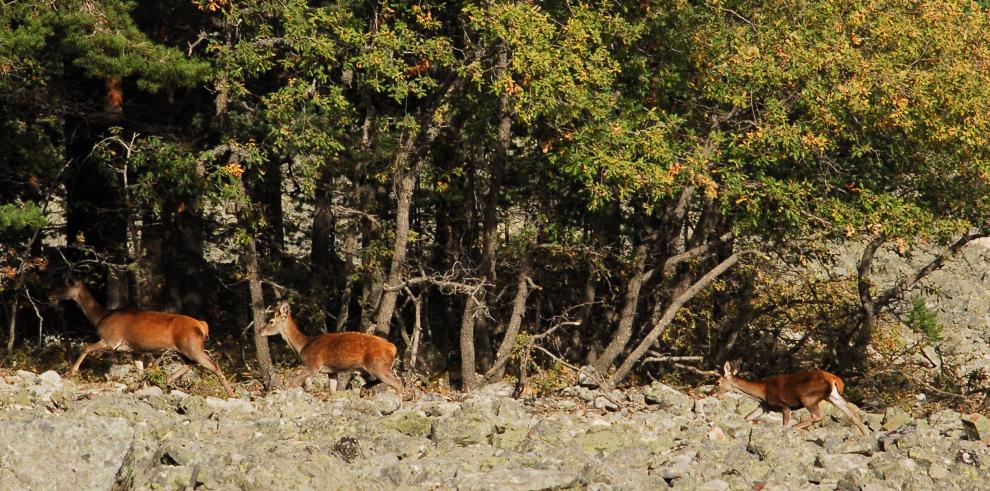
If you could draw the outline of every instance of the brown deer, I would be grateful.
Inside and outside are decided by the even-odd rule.
[[[401,400],[403,396],[402,381],[392,372],[392,365],[398,350],[394,344],[378,336],[355,332],[327,333],[310,337],[301,332],[291,315],[290,307],[287,302],[280,302],[277,307],[270,323],[261,330],[260,334],[267,336],[280,334],[286,341],[300,356],[303,362],[303,371],[288,383],[286,387],[294,387],[317,373],[328,373],[331,377],[331,392],[336,391],[336,380],[332,378],[333,374],[339,371],[362,369],[396,390]]]
[[[50,293],[53,300],[74,300],[97,330],[100,341],[87,345],[72,367],[70,374],[76,374],[82,362],[88,354],[105,350],[132,352],[152,352],[166,350],[175,350],[213,373],[217,376],[230,397],[236,396],[221,370],[206,352],[204,346],[208,333],[208,323],[183,315],[153,311],[129,309],[107,310],[95,300],[82,281],[68,278],[63,286]],[[169,385],[186,373],[191,367],[187,366],[168,379]],[[143,364],[137,360],[137,367],[142,370]]]
[[[811,417],[796,424],[795,429],[805,428],[822,420],[819,402],[826,400],[834,405],[855,423],[864,436],[868,433],[856,411],[841,396],[845,385],[838,376],[823,370],[811,370],[769,377],[761,381],[750,381],[738,376],[740,362],[733,364],[725,362],[723,376],[717,381],[715,393],[718,397],[729,391],[739,392],[759,402],[760,406],[745,417],[746,421],[754,420],[766,411],[780,411],[783,415],[783,425],[788,426],[791,411],[806,408],[810,411]]]

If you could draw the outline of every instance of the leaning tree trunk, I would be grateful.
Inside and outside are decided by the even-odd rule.
[[[679,310],[705,287],[738,262],[739,254],[735,253],[725,259],[709,271],[685,291],[674,298],[663,314],[653,323],[650,331],[631,353],[627,357],[616,371],[608,380],[608,385],[612,386],[625,378],[634,366],[647,352],[650,348],[660,337],[671,323]]]
[[[626,288],[624,303],[618,326],[612,339],[592,365],[598,372],[604,376],[624,349],[631,337],[641,289],[645,279],[644,274],[648,252],[647,242],[637,245],[633,256],[634,264],[632,274]]]
[[[504,377],[505,367],[510,357],[526,311],[526,303],[529,295],[532,270],[530,258],[527,253],[523,258],[518,278],[516,293],[512,303],[512,310],[504,336],[497,353],[493,366],[485,375],[486,380],[491,382]]]
[[[880,313],[894,302],[900,299],[918,283],[932,272],[942,268],[947,261],[958,254],[970,242],[990,235],[984,232],[964,234],[941,253],[924,266],[902,277],[892,286],[874,298],[871,296],[869,275],[875,254],[882,243],[882,239],[875,239],[866,246],[857,270],[857,281],[860,303],[860,311],[858,317],[853,320],[853,331],[846,331],[847,336],[837,341],[837,363],[843,369],[858,368],[865,360],[867,349],[872,341],[872,336]],[[852,343],[847,342],[851,339]]]

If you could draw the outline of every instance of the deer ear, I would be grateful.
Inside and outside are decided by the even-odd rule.
[[[733,368],[730,362],[726,361],[723,368],[724,370],[724,375],[726,376],[730,376],[733,374],[732,370]]]
[[[741,367],[741,360],[736,360],[734,364],[732,366],[732,375],[735,375],[740,371]]]
[[[288,303],[289,302],[280,302],[278,306],[278,313],[284,316],[288,315],[290,311],[290,307]]]

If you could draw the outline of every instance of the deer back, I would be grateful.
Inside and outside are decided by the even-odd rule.
[[[762,381],[766,386],[766,403],[771,407],[787,407],[791,409],[797,409],[803,407],[802,399],[813,399],[822,400],[826,399],[831,391],[832,384],[839,378],[834,375],[822,370],[809,370],[790,374],[779,375],[767,378]]]
[[[101,339],[112,345],[123,344],[136,351],[148,351],[179,347],[190,342],[199,343],[208,336],[208,325],[204,322],[185,315],[143,310],[121,310],[108,313],[99,323],[97,329]]]
[[[318,336],[312,340],[301,350],[300,355],[306,364],[318,367],[328,367],[340,370],[362,368],[378,363],[384,363],[390,366],[397,352],[395,345],[388,341],[377,336],[355,332],[343,332],[341,333],[329,333]]]

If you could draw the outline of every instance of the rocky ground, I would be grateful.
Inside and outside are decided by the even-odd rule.
[[[88,384],[62,379],[56,372],[0,374],[0,489],[499,489],[765,489],[981,489],[990,477],[990,447],[979,439],[990,437],[990,425],[985,418],[942,411],[920,420],[893,408],[885,414],[863,414],[872,435],[866,438],[829,406],[823,424],[807,432],[781,427],[779,415],[766,415],[754,425],[742,419],[756,404],[738,396],[695,398],[661,384],[604,395],[590,388],[573,387],[557,398],[522,401],[510,397],[511,387],[499,383],[457,400],[426,394],[401,403],[391,391],[363,398],[353,391],[318,397],[297,388],[261,396],[242,393],[238,399],[225,400],[150,387],[131,390],[123,383]]]

